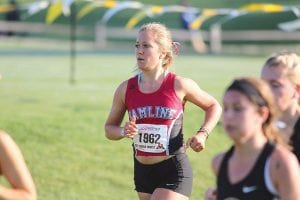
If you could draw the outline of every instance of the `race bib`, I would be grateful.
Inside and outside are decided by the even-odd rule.
[[[134,136],[133,141],[135,149],[136,149],[140,151],[152,153],[161,153],[167,150],[168,146],[168,136],[167,131],[168,129],[166,125],[162,125],[144,124],[137,124],[138,130],[138,134]]]

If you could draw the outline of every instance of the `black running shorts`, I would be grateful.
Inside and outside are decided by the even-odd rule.
[[[139,192],[152,194],[156,188],[163,188],[168,189],[181,194],[188,197],[191,195],[193,178],[192,173],[192,169],[188,158],[186,154],[178,154],[168,159],[156,164],[150,165],[146,165],[139,162],[138,160],[134,159],[134,173],[135,191]]]

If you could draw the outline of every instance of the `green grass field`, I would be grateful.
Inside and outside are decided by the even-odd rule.
[[[44,200],[97,200],[128,200],[137,199],[133,182],[133,164],[131,142],[125,139],[120,141],[110,141],[105,138],[103,125],[110,109],[113,93],[120,82],[133,75],[134,55],[126,54],[79,54],[76,60],[76,84],[69,85],[69,59],[68,54],[43,54],[36,52],[31,52],[24,55],[21,51],[17,54],[10,51],[6,53],[0,45],[0,73],[2,77],[0,84],[0,127],[8,132],[20,146],[38,189],[39,199]],[[192,78],[204,89],[220,100],[224,89],[234,77],[247,75],[258,76],[260,67],[266,57],[218,56],[208,55],[204,56],[188,55],[183,54],[177,57],[172,70],[180,75]],[[210,168],[211,158],[218,152],[227,148],[231,144],[219,125],[209,138],[206,149],[200,153],[196,153],[190,150],[188,152],[194,172],[194,185],[191,200],[202,199],[207,187],[214,185],[214,178]],[[185,139],[195,133],[202,121],[202,112],[191,104],[187,104],[185,113],[184,126]]]

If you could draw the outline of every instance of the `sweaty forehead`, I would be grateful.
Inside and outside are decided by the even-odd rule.
[[[223,103],[240,103],[244,101],[248,101],[248,98],[242,93],[236,90],[230,90],[226,91],[223,97]]]
[[[280,66],[265,66],[262,71],[261,75],[261,79],[262,78],[266,80],[277,80],[286,78],[287,72],[286,68],[284,68]]]
[[[152,32],[148,30],[143,30],[145,31],[141,31],[138,35],[136,42],[142,43],[143,42],[155,42],[155,36]]]

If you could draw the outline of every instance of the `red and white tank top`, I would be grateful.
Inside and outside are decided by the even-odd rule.
[[[136,156],[155,156],[172,155],[184,152],[183,143],[184,145],[182,128],[184,104],[177,96],[174,88],[176,74],[168,73],[165,77],[163,82],[158,90],[152,93],[143,93],[139,90],[138,79],[138,75],[128,80],[128,82],[125,97],[125,103],[129,117],[135,116],[137,120],[136,121],[138,128],[138,134],[133,139],[133,145]]]

